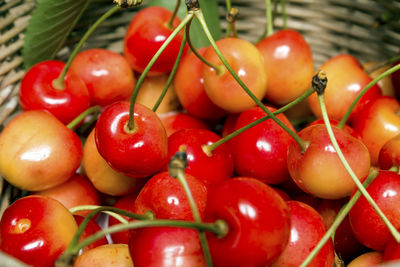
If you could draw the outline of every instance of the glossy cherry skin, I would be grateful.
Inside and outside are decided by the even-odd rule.
[[[383,261],[386,262],[391,261],[400,260],[400,244],[398,243],[393,239],[389,241],[385,248],[383,256]]]
[[[74,267],[86,267],[91,266],[96,267],[96,266],[119,267],[133,267],[133,263],[129,253],[128,245],[124,244],[106,244],[83,252],[76,260],[74,263]]]
[[[379,251],[383,251],[388,242],[393,238],[385,225],[364,197],[361,196],[349,213],[351,226],[356,237],[362,244],[372,249]],[[400,175],[394,172],[381,170],[378,175],[370,184],[367,188],[368,192],[389,220],[396,228],[400,228],[400,212],[399,208],[400,202]]]
[[[227,38],[217,41],[217,46],[234,71],[255,96],[259,99],[263,98],[267,89],[267,80],[261,55],[255,46],[249,42],[238,38]],[[223,66],[225,71],[221,74],[217,74],[215,70],[207,65],[203,64],[202,73],[204,80],[204,86],[207,94],[214,103],[221,108],[231,113],[236,113],[241,112],[255,106],[256,104],[232,76],[222,63],[212,47],[208,47],[205,53],[204,57],[210,62],[218,66]]]
[[[83,80],[89,92],[92,105],[106,106],[116,101],[126,100],[132,93],[136,83],[136,79],[134,76],[129,64],[123,56],[117,53],[104,49],[88,49],[77,54],[68,70]]]
[[[383,79],[379,80],[377,84],[381,88],[382,94],[382,95],[395,97],[396,95],[394,87],[392,81],[392,75],[388,75],[383,78]],[[391,66],[383,66],[369,73],[370,77],[373,79],[377,78],[380,75],[389,69],[390,69]],[[380,63],[378,62],[368,62],[363,64],[363,67],[367,73],[370,68],[374,68]]]
[[[370,252],[368,252],[361,255],[356,258],[350,262],[347,266],[348,267],[368,267],[379,266],[383,261],[383,257],[382,253],[374,251]]]
[[[93,186],[87,177],[79,174],[75,174],[68,180],[64,183],[54,187],[41,191],[34,193],[37,195],[46,196],[55,199],[69,209],[77,206],[86,205],[100,205],[100,197],[98,192]],[[86,216],[91,211],[82,211],[75,214]]]
[[[179,151],[181,146],[185,146],[186,150],[188,162],[185,172],[191,175],[205,183],[208,186],[215,184],[223,180],[228,179],[232,176],[233,170],[233,158],[230,150],[227,144],[223,144],[213,150],[211,155],[207,155],[202,148],[203,145],[208,145],[214,143],[220,139],[218,135],[208,130],[198,129],[184,129],[176,132],[168,138],[168,158],[171,158],[175,153]]]
[[[93,220],[89,220],[89,223],[88,223],[79,239],[79,243],[80,242],[89,237],[95,233],[102,230],[102,228]],[[83,249],[84,251],[92,249],[96,247],[97,247],[108,244],[107,238],[103,237],[90,244],[84,248]],[[78,226],[79,227],[85,218],[84,216],[78,215],[73,215],[74,218]]]
[[[349,195],[356,186],[341,162],[331,142],[325,127],[325,125],[313,125],[305,128],[299,132],[299,136],[304,140],[310,142],[305,152],[301,153],[299,145],[294,142],[289,146],[288,155],[288,167],[290,175],[299,187],[304,191],[320,198],[333,199],[343,198]],[[333,127],[333,132],[345,158],[359,180],[360,180],[368,175],[370,166],[370,159],[368,150],[359,140],[334,126]]]
[[[48,112],[40,110],[33,110],[24,112],[15,117],[0,134],[0,171],[3,177],[10,183],[19,188],[30,191],[35,191],[44,190],[58,185],[68,180],[76,171],[80,165],[82,157],[82,145],[78,136]]]
[[[206,265],[199,239],[198,231],[191,229],[168,227],[149,227],[136,230],[129,242],[129,251],[135,267],[175,267],[180,266],[201,267],[205,267]]]
[[[28,70],[21,81],[20,93],[19,95],[21,107],[24,110],[35,110],[39,109],[48,111],[65,124],[70,122],[90,106],[90,98],[88,90],[84,82],[77,75],[68,72],[64,79],[65,85],[65,89],[61,90],[55,89],[52,84],[53,80],[58,78],[65,64],[64,62],[52,60],[39,63]]]
[[[360,140],[361,142],[362,140],[362,139],[359,133],[353,128],[347,124],[345,124],[343,128],[343,130],[347,133]],[[321,117],[320,119],[317,119],[309,124],[309,126],[320,124],[321,124],[325,125],[324,121]],[[330,122],[332,126],[336,126],[340,123],[338,120],[330,119]]]
[[[373,101],[363,109],[353,122],[353,128],[360,133],[363,142],[367,147],[371,156],[371,161],[374,166],[378,164],[380,150],[386,142],[400,133],[400,117],[397,113],[400,109],[400,103],[395,98],[387,96],[382,96]]]
[[[278,258],[271,266],[276,267],[280,266],[291,267],[296,267],[301,265],[301,264],[312,250],[318,243],[325,233],[326,229],[322,219],[316,210],[306,204],[296,201],[288,201],[287,204],[290,211],[290,217],[291,223],[289,240],[283,252],[280,254]],[[334,252],[332,240],[329,240],[311,262],[308,266],[323,267],[329,267],[333,266],[334,260]]]
[[[87,138],[83,148],[83,157],[82,162],[84,171],[93,185],[98,191],[111,196],[121,196],[130,194],[136,192],[136,193],[140,191],[147,179],[138,179],[130,177],[116,171],[110,167],[106,161],[102,158],[97,149],[94,136],[94,131],[93,129]]]
[[[379,153],[379,167],[382,169],[387,170],[394,166],[400,166],[400,134],[399,134],[385,143],[381,149]]]
[[[310,87],[314,68],[311,50],[308,44],[301,34],[296,31],[288,29],[278,31],[262,40],[256,45],[262,56],[266,73],[268,80],[267,90],[265,98],[272,103],[280,105],[287,104],[299,96]]]
[[[227,235],[222,238],[219,238],[213,234],[208,233],[207,238],[213,262],[217,266],[267,266],[275,260],[282,252],[288,241],[290,230],[290,217],[288,207],[283,199],[269,186],[253,178],[240,177],[224,181],[220,183],[210,191],[206,209],[206,221],[210,222],[214,222],[218,219],[224,220],[227,224],[229,229]]]
[[[287,166],[287,154],[289,145],[292,141],[292,137],[277,124],[273,120],[269,119],[251,128],[230,140],[229,144],[233,154],[235,170],[239,175],[253,177],[269,184],[275,184],[283,182],[290,178]],[[260,107],[255,107],[241,113],[236,122],[234,130],[237,130],[256,120],[265,116],[265,112]],[[284,114],[280,114],[276,117],[294,131],[295,131]],[[266,106],[272,113],[276,109]]]
[[[182,129],[203,129],[210,130],[210,127],[204,122],[191,115],[181,112],[171,112],[164,114],[160,114],[159,116],[164,126],[168,136]]]
[[[204,86],[204,81],[202,73],[203,62],[193,53],[188,53],[181,61],[180,63],[174,79],[174,86],[180,102],[188,113],[196,117],[204,119],[209,118],[219,118],[225,115],[227,113],[212,102],[206,93]],[[197,49],[197,52],[204,56],[206,48]]]
[[[95,130],[95,139],[98,151],[111,167],[120,172],[126,175],[139,178],[149,176],[161,170],[167,162],[168,144],[167,136],[164,128],[161,122],[155,113],[141,104],[136,103],[134,109],[134,128],[133,133],[127,132],[129,115],[129,102],[120,101],[108,106],[99,117]]]
[[[173,31],[173,29],[168,28],[167,24],[172,14],[172,12],[162,7],[158,7],[154,6],[143,9],[136,14],[129,26],[124,39],[124,45],[123,47],[124,55],[133,69],[141,74],[154,55]],[[183,37],[183,31],[181,31],[171,42],[166,48],[149,71],[148,75],[152,76],[161,74],[165,74],[171,71],[177,57]],[[178,26],[180,22],[179,18],[175,17],[173,24],[174,29]]]
[[[372,80],[364,70],[358,60],[354,57],[348,54],[341,54],[330,59],[322,65],[320,69],[326,72],[328,81],[324,97],[329,118],[340,121],[353,101],[362,89]],[[368,103],[381,95],[380,88],[374,84],[360,100],[353,111],[350,120],[353,121],[353,116],[361,110]],[[322,117],[316,93],[315,93],[308,98],[311,109],[317,117]]]
[[[4,252],[11,255],[27,264],[39,267],[50,267],[54,266],[54,262],[68,246],[72,239],[77,229],[77,225],[73,217],[65,207],[57,201],[51,198],[40,196],[29,196],[20,199],[15,202],[6,209],[0,221],[0,249]]]

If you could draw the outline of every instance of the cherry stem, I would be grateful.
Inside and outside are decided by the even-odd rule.
[[[160,95],[152,109],[153,112],[156,112],[161,103],[165,96],[171,84],[179,66],[185,47],[186,41],[186,39],[185,34],[182,39],[182,40],[179,52],[178,53],[177,58],[174,64],[173,68],[170,73],[166,83],[163,90]]]
[[[379,69],[388,65],[390,65],[399,60],[400,60],[400,55],[391,58],[380,63],[367,69],[365,69],[365,73],[366,72],[369,74]]]
[[[267,115],[250,123],[235,131],[214,143],[207,145],[203,146],[203,149],[207,151],[208,153],[212,153],[212,151],[222,144],[228,141],[247,130],[271,118],[269,115]],[[277,115],[283,112],[296,105],[308,97],[315,92],[314,88],[310,87],[307,91],[305,91],[302,95],[286,105],[277,110],[272,113],[275,115]]]
[[[223,75],[225,68],[221,65],[215,65],[206,59],[200,54],[198,52],[191,41],[190,32],[190,28],[192,20],[190,21],[189,21],[185,29],[185,34],[187,41],[187,43],[192,52],[205,64],[210,67],[216,71],[217,75]]]
[[[286,29],[287,27],[287,20],[286,11],[285,4],[285,0],[280,0],[281,4],[281,14],[283,22],[283,29]]]
[[[155,54],[146,67],[143,72],[140,76],[135,86],[135,88],[131,98],[130,109],[129,114],[128,129],[133,130],[134,128],[134,105],[140,88],[143,83],[145,78],[147,74],[158,58],[168,45],[193,17],[194,15],[192,11],[188,11],[188,12],[184,18],[181,22],[165,41],[159,49]]]
[[[231,32],[233,37],[237,38],[238,37],[238,33],[236,27],[236,20],[239,12],[237,8],[231,8],[229,12],[226,17],[226,19],[230,26],[230,32]],[[230,33],[227,37],[231,36],[231,34]]]
[[[180,6],[181,0],[177,0],[174,10],[168,22],[167,26],[169,29],[173,29],[173,22],[175,18],[176,17]]]
[[[226,12],[228,15],[231,10],[232,8],[231,0],[226,0]],[[225,35],[226,39],[227,38],[231,35],[231,25],[232,24],[228,23]]]
[[[314,248],[308,255],[307,257],[299,267],[305,267],[309,265],[314,258],[328,241],[334,234],[336,230],[340,225],[358,200],[362,194],[359,189],[356,192],[346,205],[344,205],[337,215],[335,219],[330,227],[326,232],[319,242]],[[374,169],[371,169],[369,174],[363,184],[363,188],[365,188],[378,176],[378,171]]]
[[[388,219],[375,202],[363,186],[351,168],[343,154],[339,146],[335,137],[328,117],[326,108],[324,100],[324,95],[322,92],[318,97],[323,119],[329,136],[333,146],[337,154],[343,165],[362,194],[373,208],[385,224],[397,242],[400,242],[400,234],[397,230]]]
[[[86,41],[96,29],[99,25],[112,15],[121,9],[119,5],[115,6],[109,10],[98,19],[88,30],[81,39],[77,45],[72,52],[67,62],[59,76],[59,77],[53,80],[52,85],[55,89],[60,90],[66,89],[65,88],[64,78],[73,60],[80,50]],[[88,3],[91,1],[87,1]]]
[[[243,82],[231,67],[227,61],[222,54],[215,42],[206,24],[202,11],[199,9],[194,12],[195,16],[199,21],[203,29],[203,30],[215,51],[217,55],[233,77],[258,106],[265,112],[281,127],[298,143],[301,148],[301,151],[304,152],[308,146],[308,142],[305,141],[300,137],[291,129],[283,123],[263,104],[249,89]]]
[[[266,34],[266,36],[271,36],[273,33],[272,11],[271,4],[271,0],[265,0],[266,10],[266,17],[267,23],[265,32]]]
[[[82,206],[77,206],[69,209],[70,213],[74,214],[80,211],[94,210],[99,208],[102,206],[94,205],[80,205]],[[128,223],[128,221],[119,214],[114,212],[108,211],[103,211],[103,213],[108,214],[108,215],[113,217],[122,223]]]
[[[194,220],[197,223],[202,223],[200,214],[197,206],[186,179],[184,171],[188,163],[186,151],[178,151],[171,159],[168,166],[169,173],[172,177],[177,178],[184,190],[188,199],[191,209]],[[212,267],[213,265],[211,256],[206,236],[204,231],[199,230],[199,236],[203,252],[206,262],[207,266]]]
[[[101,109],[101,107],[99,106],[92,106],[83,112],[70,122],[66,127],[72,130],[87,116],[91,114],[95,114],[93,115],[96,116],[100,113]]]
[[[354,100],[339,123],[337,126],[338,128],[343,129],[343,128],[347,121],[350,116],[351,113],[355,107],[358,102],[367,91],[374,85],[387,76],[400,69],[400,63],[399,63],[381,74],[374,79],[363,88]]]

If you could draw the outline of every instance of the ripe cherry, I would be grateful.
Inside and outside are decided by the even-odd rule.
[[[171,112],[164,114],[160,114],[159,116],[166,130],[168,136],[169,136],[178,131],[182,129],[189,129],[193,128],[198,129],[203,129],[210,130],[210,128],[206,123],[195,117],[186,113],[180,112]]]

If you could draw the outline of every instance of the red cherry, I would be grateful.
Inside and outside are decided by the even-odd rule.
[[[356,237],[363,245],[378,251],[383,251],[388,242],[393,238],[386,226],[371,206],[363,196],[361,196],[349,213],[351,226]],[[387,217],[394,227],[399,228],[400,226],[400,212],[399,208],[400,202],[400,175],[390,171],[384,171],[380,170],[378,175],[370,184],[366,189],[376,203]]]
[[[249,129],[232,139],[229,144],[234,158],[235,171],[242,176],[247,176],[256,178],[268,184],[275,184],[283,182],[290,177],[287,167],[287,158],[288,148],[292,141],[292,137],[277,124],[271,120],[267,120]],[[250,123],[265,116],[265,112],[260,107],[255,107],[241,113],[236,122],[234,130],[237,130]],[[280,114],[276,117],[293,130],[294,129],[284,114]],[[272,112],[276,110],[271,107],[267,107]]]
[[[199,129],[204,129],[209,130],[210,127],[204,122],[188,114],[180,112],[168,112],[170,113],[163,114],[159,114],[159,116],[166,130],[168,136],[182,129],[188,129],[192,128]]]
[[[287,204],[289,208],[290,212],[291,227],[290,228],[290,238],[283,252],[279,256],[277,260],[270,266],[275,267],[282,266],[293,267],[300,266],[301,264],[312,250],[318,243],[324,235],[326,231],[326,229],[322,219],[318,212],[311,207],[303,203],[295,201],[288,201]],[[331,240],[329,240],[311,262],[308,266],[313,267],[331,267],[334,263],[334,255],[333,244]]]
[[[55,261],[68,246],[77,230],[77,225],[71,213],[60,203],[52,198],[40,196],[28,196],[18,200],[11,205],[5,210],[0,222],[0,249],[4,252],[30,265],[45,267],[53,267]]]
[[[129,106],[129,102],[120,101],[122,102],[116,102],[106,108],[99,117],[95,130],[95,139],[98,150],[102,157],[109,163],[112,168],[129,176],[136,177],[147,177],[161,170],[167,163],[168,144],[166,132],[161,122],[155,113],[146,107],[136,103],[134,109],[134,127],[133,132],[128,132]]]
[[[220,181],[230,178],[233,172],[233,160],[231,152],[229,148],[225,143],[221,145],[212,151],[211,155],[207,155],[201,146],[214,143],[221,139],[218,135],[208,130],[198,129],[184,129],[176,132],[168,138],[168,158],[170,158],[184,146],[186,150],[188,161],[186,172],[205,183],[207,186],[215,184]]]
[[[134,70],[138,72],[142,73],[143,71],[154,55],[173,31],[167,26],[168,22],[172,15],[172,12],[162,7],[158,7],[154,6],[143,9],[136,14],[129,26],[124,39],[124,55]],[[148,75],[157,75],[170,72],[172,69],[179,51],[183,36],[183,31],[176,36],[163,52],[149,71]],[[180,22],[179,18],[175,17],[173,23],[173,27],[176,28]]]
[[[358,131],[357,131],[350,126],[346,124],[345,124],[343,128],[343,130],[347,133],[360,140],[361,141],[362,141],[361,137]],[[309,126],[320,124],[325,124],[323,119],[321,118],[319,119],[317,119],[310,123]],[[330,119],[330,122],[332,126],[336,126],[340,123],[338,120]]]
[[[253,178],[245,178],[241,177],[224,181],[219,184],[210,190],[206,210],[206,221],[214,222],[218,219],[224,220],[228,225],[228,234],[221,239],[212,234],[208,234],[207,238],[209,245],[212,258],[216,266],[266,266],[273,262],[280,254],[283,250],[288,240],[290,231],[290,219],[289,210],[283,199],[269,186]]]
[[[400,243],[398,243],[393,239],[389,241],[384,251],[383,257],[383,261],[386,262],[398,260],[400,260]]]
[[[78,54],[74,59],[69,69],[69,71],[82,79],[86,85],[90,95],[92,105],[98,105],[105,106],[114,102],[127,99],[133,92],[136,81],[130,66],[124,57],[117,53],[103,49],[88,49]]]
[[[19,94],[21,106],[23,110],[35,110],[40,109],[47,110],[65,124],[70,122],[90,106],[90,96],[85,84],[79,77],[69,72],[66,75],[64,80],[65,84],[65,89],[61,90],[55,89],[52,84],[54,80],[58,78],[66,63],[52,60],[54,61],[46,61],[37,64],[27,71],[21,82],[20,92]]]

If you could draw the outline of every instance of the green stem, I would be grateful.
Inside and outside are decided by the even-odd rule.
[[[104,14],[92,25],[81,39],[71,54],[67,62],[58,78],[54,79],[52,84],[54,88],[58,90],[62,90],[66,88],[65,87],[64,78],[73,60],[83,45],[90,36],[98,26],[108,18],[115,13],[120,10],[121,6],[115,6],[109,10]],[[89,2],[91,1],[86,1]]]
[[[177,0],[177,2],[175,6],[174,10],[168,22],[167,26],[169,29],[173,29],[173,22],[175,18],[176,17],[180,6],[181,0]]]
[[[287,20],[286,11],[285,4],[285,0],[280,0],[281,4],[281,10],[282,8],[281,12],[282,10],[281,14],[283,22],[283,29],[286,29],[287,27]]]
[[[398,56],[396,56],[382,62],[364,70],[369,74],[370,74],[376,70],[377,70],[388,65],[390,65],[399,60],[400,60],[400,55]]]
[[[374,79],[363,88],[354,100],[339,123],[337,126],[338,128],[343,129],[343,128],[347,121],[350,116],[351,113],[355,107],[358,102],[367,91],[374,85],[387,76],[400,69],[400,64],[398,64],[384,72]]]
[[[397,230],[387,218],[363,186],[351,168],[343,154],[339,146],[335,137],[328,117],[324,100],[324,94],[319,94],[318,97],[319,102],[324,122],[326,126],[327,131],[333,146],[344,167],[350,175],[352,179],[368,202],[373,208],[385,224],[397,242],[400,242],[400,234]]]
[[[231,0],[226,0],[226,13],[227,15],[230,11],[232,7],[231,2]],[[230,36],[231,32],[232,28],[231,30],[231,25],[232,24],[228,23],[225,35],[226,39],[227,38]]]
[[[100,208],[100,206],[96,205],[80,205],[82,206],[77,206],[69,209],[70,213],[72,214],[76,213],[80,211],[94,210]],[[128,221],[119,214],[111,211],[102,211],[106,214],[113,217],[122,223],[128,223]]]
[[[77,117],[69,123],[66,127],[72,130],[73,129],[87,116],[91,114],[96,114],[96,116],[99,112],[100,114],[101,108],[100,106],[92,106],[83,112]]]
[[[204,146],[202,147],[209,153],[210,153],[219,146],[235,137],[236,136],[253,127],[271,118],[269,115],[267,115],[250,123],[235,131],[214,143]],[[294,100],[286,105],[277,110],[272,113],[275,115],[277,115],[283,112],[296,105],[314,93],[314,89],[311,85],[311,87],[299,97]]]
[[[307,257],[299,267],[305,267],[309,265],[314,258],[328,241],[332,236],[350,211],[362,194],[359,189],[357,191],[349,201],[340,211],[336,217],[334,221],[330,227],[326,232],[319,242],[314,248],[308,255]],[[365,180],[363,184],[363,188],[365,188],[375,179],[378,174],[378,170],[371,169],[370,173],[366,180]]]
[[[163,90],[160,95],[152,109],[153,112],[156,112],[159,106],[163,100],[171,84],[179,66],[185,47],[186,41],[186,36],[184,35],[182,39],[181,45],[176,60],[169,76]]]
[[[273,33],[272,13],[271,2],[271,0],[265,0],[266,10],[266,18],[267,22],[266,29],[266,36],[271,36]]]
[[[147,74],[158,58],[165,49],[173,39],[185,26],[193,17],[194,16],[193,12],[189,11],[181,22],[178,26],[171,34],[166,40],[153,57],[150,61],[137,81],[134,91],[132,95],[130,106],[129,116],[128,127],[130,130],[134,129],[134,106],[139,89],[144,81],[145,78]]]

